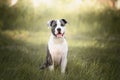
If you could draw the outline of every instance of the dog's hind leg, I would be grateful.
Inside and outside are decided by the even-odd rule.
[[[52,65],[53,65],[52,57],[49,51],[48,46],[47,49],[47,54],[45,63],[43,63],[43,64],[40,68],[40,69],[44,69]]]

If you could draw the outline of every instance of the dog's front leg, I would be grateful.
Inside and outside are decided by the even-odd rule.
[[[65,73],[67,62],[67,57],[63,57],[61,63],[61,73]]]

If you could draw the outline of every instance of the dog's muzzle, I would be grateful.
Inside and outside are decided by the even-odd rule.
[[[64,33],[61,32],[61,28],[58,28],[57,31],[57,35],[56,33],[57,38],[60,38],[64,36]]]
[[[59,33],[55,35],[58,37],[56,38],[60,38],[64,36],[64,33]]]

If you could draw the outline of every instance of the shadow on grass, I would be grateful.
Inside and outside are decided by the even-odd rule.
[[[28,43],[23,42],[19,40],[15,40],[5,35],[1,34],[0,35],[0,79],[3,80],[31,80],[29,79],[34,80],[32,79],[37,80],[38,80],[36,76],[40,76],[38,75],[39,73],[39,66],[42,62],[43,59],[45,55],[44,52],[45,54],[45,48],[46,46],[42,44],[40,45],[35,45]]]

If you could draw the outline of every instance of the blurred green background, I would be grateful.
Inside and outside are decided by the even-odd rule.
[[[119,80],[120,78],[119,74],[120,74],[120,37],[120,9],[119,11],[120,1],[118,0],[0,0],[0,80]],[[61,19],[64,18],[69,22],[66,26],[67,29],[66,34],[67,41],[69,46],[68,61],[67,71],[65,75],[61,75],[59,68],[52,73],[48,70],[40,71],[39,67],[45,59],[47,42],[49,38],[50,34],[50,30],[47,26],[47,21],[55,19]]]

